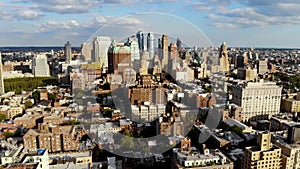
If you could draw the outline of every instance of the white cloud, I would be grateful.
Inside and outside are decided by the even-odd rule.
[[[270,25],[298,25],[300,22],[300,1],[296,0],[276,0],[272,1],[250,0],[211,0],[207,1],[201,0],[197,2],[188,2],[188,4],[198,11],[203,12],[207,12],[207,17],[213,26],[220,28],[247,27],[262,27]],[[224,26],[221,25],[224,24]]]
[[[46,23],[38,24],[33,25],[38,27],[38,31],[36,32],[43,32],[52,31],[56,29],[69,29],[79,27],[80,25],[76,20],[72,19],[73,20],[65,21],[58,21],[52,20],[44,22]]]
[[[36,11],[30,10],[22,10],[24,11],[20,11],[17,15],[17,16],[19,19],[30,20],[39,19],[43,17],[45,15],[43,15]]]

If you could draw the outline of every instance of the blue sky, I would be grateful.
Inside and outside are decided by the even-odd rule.
[[[242,47],[266,47],[299,48],[300,42],[300,0],[199,0],[197,1],[187,0],[80,0],[2,0],[0,3],[0,46],[63,46],[66,41],[70,41],[73,46],[78,46],[89,38],[92,34],[117,18],[121,24],[115,24],[115,29],[109,29],[110,33],[123,30],[119,27],[130,27],[131,32],[146,28],[140,25],[147,23],[148,29],[150,23],[158,23],[150,26],[159,27],[163,27],[167,30],[177,31],[180,36],[187,37],[182,41],[191,41],[191,37],[182,35],[196,31],[188,22],[192,23],[200,29],[210,40],[214,46],[218,46],[225,40],[229,46]],[[145,12],[150,12],[167,13],[185,19],[188,26],[171,26],[170,21],[170,16],[164,15],[153,15],[153,18],[145,17],[127,17],[131,14],[139,14]],[[105,34],[105,32],[98,31],[97,35]],[[202,46],[199,44],[192,42],[192,45]],[[144,21],[147,18],[153,21]],[[118,17],[128,16],[124,18]]]

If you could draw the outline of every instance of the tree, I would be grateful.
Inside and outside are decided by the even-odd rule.
[[[28,101],[25,102],[25,109],[32,108],[33,104],[32,102],[28,100]]]
[[[48,96],[48,100],[55,100],[56,98],[56,94],[54,93],[49,93]]]
[[[5,138],[9,138],[14,136],[14,133],[9,132],[5,132],[4,135]]]
[[[6,116],[4,114],[0,114],[0,122],[2,122],[6,120]]]
[[[236,133],[237,134],[242,134],[243,133],[243,129],[241,127],[234,125],[231,127],[230,126],[230,130]]]
[[[33,92],[32,95],[33,98],[35,102],[36,103],[40,101],[40,91],[37,90]]]
[[[128,149],[132,149],[134,146],[134,142],[133,137],[125,136],[124,135],[121,139],[121,146],[127,149],[130,148]]]

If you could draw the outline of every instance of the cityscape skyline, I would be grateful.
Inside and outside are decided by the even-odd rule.
[[[211,40],[214,46],[217,46],[225,40],[230,47],[245,47],[292,48],[298,48],[299,39],[293,35],[300,33],[296,26],[299,24],[300,13],[296,10],[300,6],[300,2],[290,0],[286,1],[278,0],[276,2],[254,1],[243,1],[233,0],[219,1],[215,0],[209,1],[196,1],[158,0],[138,1],[116,0],[93,1],[87,0],[73,0],[62,2],[56,1],[13,0],[6,0],[0,3],[1,11],[0,21],[2,25],[7,25],[0,28],[0,46],[62,46],[66,41],[70,41],[74,46],[79,46],[89,38],[92,34],[115,18],[121,18],[121,24],[131,26],[137,31],[142,21],[138,19],[125,17],[131,14],[139,14],[145,12],[150,12],[167,13],[184,19],[196,26]]]

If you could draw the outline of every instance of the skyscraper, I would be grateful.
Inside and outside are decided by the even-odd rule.
[[[168,37],[165,33],[162,37],[162,50],[161,48],[162,52],[162,68],[164,68],[168,63],[168,54],[169,56],[168,51]]]
[[[138,31],[136,35],[136,36],[138,40],[139,50],[142,51],[144,50],[144,36],[142,32],[143,31]]]
[[[154,57],[155,52],[154,45],[154,34],[152,33],[148,33],[147,40],[147,47],[150,57],[151,61]]]
[[[127,44],[129,47],[130,45],[131,53],[131,58],[132,62],[136,60],[140,60],[140,54],[139,45],[137,41],[137,38],[129,38]]]
[[[72,58],[72,54],[71,43],[70,45],[69,41],[65,44],[64,48],[64,52],[67,64],[68,62],[69,64]]]
[[[230,68],[228,54],[227,45],[224,41],[221,45],[220,49],[219,58],[219,62],[220,70],[224,72],[229,72],[229,66]]]
[[[111,41],[110,37],[100,36],[93,38],[93,50],[92,61],[95,62],[100,62],[100,66],[101,65],[103,70],[106,70],[108,67],[108,50],[111,44]]]
[[[50,75],[50,71],[49,66],[47,62],[47,58],[46,55],[41,55],[40,54],[36,55],[33,59],[32,64],[32,71],[34,76],[37,77],[49,77]]]
[[[0,94],[4,94],[5,93],[4,88],[3,76],[2,63],[2,55],[0,51]]]

